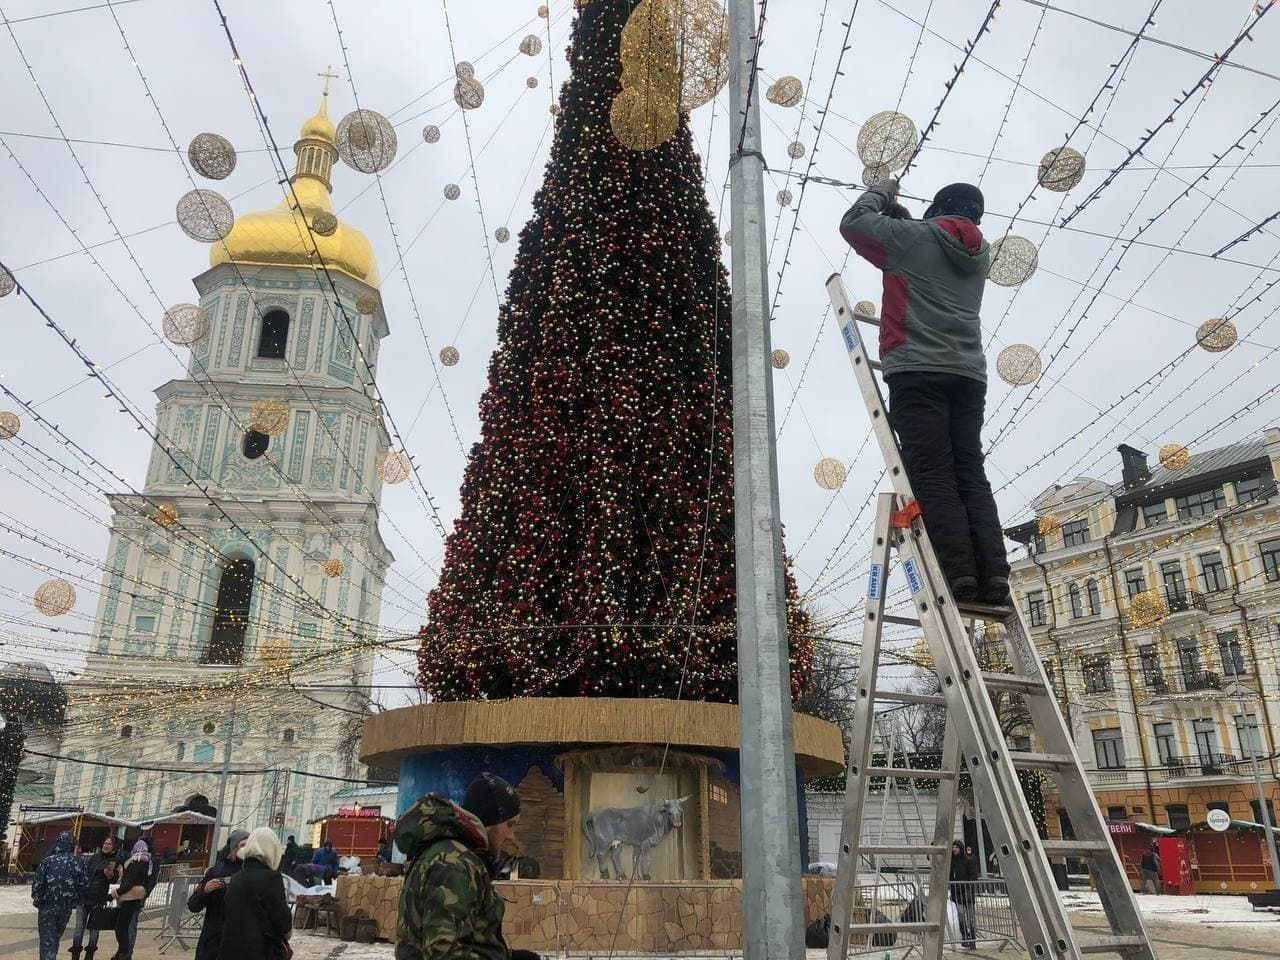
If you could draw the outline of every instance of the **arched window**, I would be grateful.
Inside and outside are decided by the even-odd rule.
[[[1096,581],[1091,579],[1086,582],[1086,596],[1088,611],[1091,616],[1100,614],[1101,608],[1100,592]]]
[[[123,725],[120,730],[120,739],[128,739],[132,737],[133,731],[132,725]]]
[[[224,568],[220,579],[212,630],[204,661],[213,664],[240,664],[243,660],[246,634],[252,598],[255,569],[253,561],[246,559],[236,559],[228,562]]]
[[[257,354],[259,358],[282,359],[286,357],[286,349],[290,320],[288,314],[282,310],[274,309],[265,314],[262,319],[261,331]]]
[[[243,455],[248,459],[253,460],[262,456],[268,448],[270,440],[269,436],[256,430],[251,429],[245,432],[242,444]]]
[[[183,741],[177,744],[176,755],[176,759],[180,762],[185,759],[186,745]]]
[[[295,732],[293,728],[288,728],[283,731],[282,740],[286,743],[293,743],[295,738]]]
[[[1069,599],[1072,618],[1079,618],[1083,616],[1083,611],[1081,597],[1081,592],[1078,585],[1073,583],[1069,588]]]
[[[214,749],[212,744],[206,741],[202,741],[195,746],[193,752],[193,761],[197,763],[205,763],[212,762],[214,758]]]

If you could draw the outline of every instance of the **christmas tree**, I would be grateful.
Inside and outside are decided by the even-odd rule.
[[[619,38],[635,0],[591,0],[579,13],[570,50],[572,75],[561,90],[561,111],[545,177],[519,239],[481,405],[482,439],[473,449],[461,489],[461,514],[450,537],[438,586],[430,593],[419,658],[421,684],[437,700],[545,696],[667,697],[732,702],[737,698],[730,293],[686,115],[667,144],[640,153],[621,146],[610,129],[610,106],[620,87]],[[788,569],[792,690],[799,695],[811,666],[810,626]]]

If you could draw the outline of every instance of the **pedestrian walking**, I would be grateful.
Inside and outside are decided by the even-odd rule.
[[[85,862],[73,852],[74,839],[69,832],[63,832],[56,839],[52,850],[41,859],[32,881],[31,896],[38,913],[39,960],[56,960],[59,944],[70,918],[88,883],[88,874]]]
[[[205,912],[194,960],[216,960],[220,951],[225,920],[225,899],[227,889],[233,877],[240,872],[244,862],[241,855],[249,835],[246,830],[233,830],[230,834],[226,845],[219,853],[214,865],[208,869],[189,897],[187,907],[193,913]]]
[[[1154,841],[1150,847],[1143,855],[1140,861],[1140,893],[1161,894],[1161,860],[1158,850],[1158,846]]]
[[[96,952],[100,931],[89,926],[94,910],[106,906],[109,901],[109,889],[119,876],[118,850],[115,838],[107,835],[87,863],[88,882],[76,908],[76,921],[73,935],[71,953],[72,960],[81,960],[82,951],[84,960],[92,960]],[[86,930],[88,935],[87,948],[83,946]]]
[[[129,859],[125,862],[119,886],[111,895],[119,907],[114,930],[118,948],[112,960],[131,960],[137,929],[137,920],[149,891],[148,882],[151,878],[154,866],[147,844],[139,839],[133,846]]]
[[[294,836],[289,835],[282,854],[280,866],[280,872],[285,875],[291,876],[294,867],[297,865],[299,853],[298,845]]]
[[[956,903],[959,916],[962,945],[965,949],[971,950],[976,949],[976,882],[979,877],[978,865],[975,858],[968,856],[962,843],[958,840],[953,843],[950,870],[950,899]]]
[[[282,845],[272,828],[258,827],[250,833],[240,852],[243,865],[226,889],[222,939],[218,957],[222,960],[280,960],[290,953],[287,944],[292,928],[291,914],[287,903],[283,877],[278,871],[282,854]]]

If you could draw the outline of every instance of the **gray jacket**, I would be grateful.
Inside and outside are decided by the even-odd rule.
[[[841,234],[859,255],[884,272],[880,327],[880,358],[885,377],[902,372],[932,372],[956,374],[986,382],[986,368],[980,321],[980,308],[990,260],[989,247],[977,225],[962,217],[939,217],[922,221],[892,219],[882,214],[890,202],[888,194],[874,187],[862,195],[841,219]]]

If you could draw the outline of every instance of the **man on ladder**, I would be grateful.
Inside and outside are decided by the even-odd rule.
[[[913,490],[919,501],[930,538],[957,603],[1009,604],[1009,569],[998,512],[984,468],[980,433],[984,417],[986,370],[979,313],[990,260],[989,247],[978,226],[984,209],[982,193],[972,184],[954,184],[940,190],[921,221],[913,221],[897,203],[898,182],[891,178],[867,190],[842,218],[841,233],[858,254],[884,273],[879,335],[881,368],[890,392],[889,413]]]

